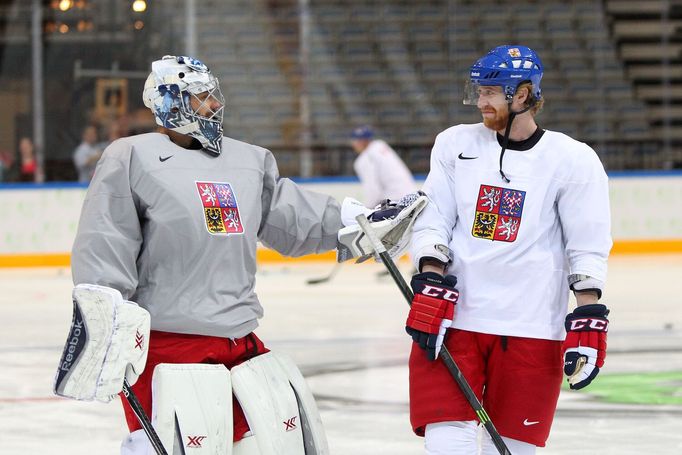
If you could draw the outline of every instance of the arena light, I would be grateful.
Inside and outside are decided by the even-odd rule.
[[[53,33],[57,31],[57,26],[56,22],[52,20],[48,20],[45,24],[44,29],[45,33],[48,34]]]
[[[76,26],[76,27],[79,32],[83,32],[92,30],[93,26],[93,25],[92,21],[86,20],[79,20]]]
[[[134,12],[143,12],[147,9],[147,5],[145,0],[135,0],[132,5],[132,8]]]
[[[62,11],[66,11],[70,9],[73,5],[73,1],[71,0],[60,0],[58,6],[58,8]]]

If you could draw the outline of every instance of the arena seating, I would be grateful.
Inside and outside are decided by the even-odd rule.
[[[607,144],[624,139],[645,141],[653,138],[649,118],[661,118],[663,109],[648,109],[644,101],[661,95],[647,87],[634,87],[632,77],[648,77],[644,66],[627,73],[622,59],[653,52],[644,46],[618,48],[618,38],[646,32],[616,25],[611,33],[612,3],[583,0],[568,2],[461,0],[367,2],[363,0],[323,0],[311,2],[310,13],[308,74],[301,74],[298,1],[207,1],[197,2],[200,46],[221,80],[227,101],[226,131],[232,136],[269,147],[283,155],[297,153],[301,131],[299,95],[307,88],[312,124],[312,145],[316,152],[316,173],[329,174],[352,171],[338,169],[339,158],[347,153],[347,138],[350,128],[367,122],[400,151],[415,172],[425,172],[429,149],[436,134],[451,124],[478,121],[477,109],[461,105],[462,89],[469,65],[488,49],[499,44],[522,43],[536,49],[546,66],[543,87],[547,105],[537,120],[543,127],[565,132],[593,145],[606,159],[607,165],[617,169],[622,164],[616,153],[607,153]],[[679,56],[678,43],[669,50]]]

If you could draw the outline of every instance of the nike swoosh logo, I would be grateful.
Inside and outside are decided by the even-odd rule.
[[[163,157],[159,156],[159,160],[160,162],[164,162],[169,159],[173,157],[175,155],[169,155],[171,156]]]
[[[528,421],[528,419],[525,419],[523,423],[526,426],[534,425],[539,423],[539,421]]]
[[[479,157],[468,157],[463,155],[463,153],[460,153],[458,156],[459,159],[466,160],[476,159]]]

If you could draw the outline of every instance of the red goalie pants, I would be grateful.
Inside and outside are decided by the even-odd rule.
[[[562,341],[557,341],[485,334],[453,329],[448,329],[445,345],[501,435],[542,447],[548,438],[559,395],[563,372]],[[409,364],[410,394],[410,414],[413,431],[423,437],[426,424],[448,421],[479,420],[442,361],[428,361],[424,350],[413,343]]]
[[[152,394],[151,385],[154,368],[161,363],[190,363],[223,364],[229,369],[257,355],[269,352],[258,337],[252,333],[242,338],[233,340],[226,338],[155,331],[151,331],[150,335],[147,362],[144,371],[132,388],[148,416],[151,417],[152,405]],[[233,412],[234,442],[241,440],[243,436],[249,429],[244,413],[233,395]],[[141,429],[141,426],[125,398],[121,395],[126,419],[130,432]]]

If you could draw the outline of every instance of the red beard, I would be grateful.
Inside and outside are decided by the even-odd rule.
[[[487,110],[494,110],[495,116],[491,118],[487,117],[483,117],[483,122],[486,127],[495,131],[501,131],[505,129],[509,118],[509,114],[507,111],[500,113],[499,111],[492,109]]]

